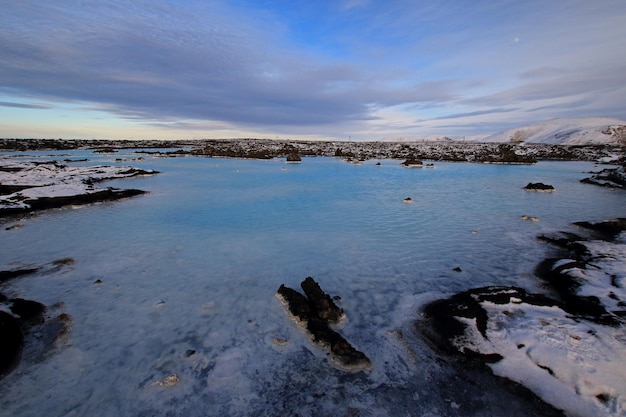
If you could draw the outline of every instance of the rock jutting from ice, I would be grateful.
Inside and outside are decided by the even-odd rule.
[[[42,356],[60,344],[67,342],[71,330],[72,320],[68,314],[62,313],[50,320],[52,311],[39,302],[18,297],[10,298],[0,292],[0,379],[9,373],[19,364],[25,345],[30,356],[29,360],[39,360],[36,356]],[[30,274],[52,272],[60,268],[73,264],[73,260],[69,257],[38,266],[12,270],[0,271],[0,281],[3,285],[7,282]]]
[[[571,415],[616,415],[611,410],[626,410],[626,370],[621,364],[626,363],[626,240],[626,218],[597,223],[581,222],[573,224],[578,227],[577,233],[563,232],[553,236],[539,236],[543,240],[554,245],[562,251],[559,257],[547,259],[539,263],[535,273],[543,282],[547,295],[530,293],[521,288],[494,286],[468,290],[444,299],[431,302],[422,309],[422,319],[417,321],[417,327],[431,344],[442,352],[488,365],[492,372],[527,387],[545,401]]]
[[[157,174],[152,170],[144,170],[128,167],[95,166],[91,167],[71,167],[54,161],[41,163],[29,161],[16,161],[10,158],[0,158],[0,217],[10,215],[42,210],[70,205],[80,205],[98,202],[116,200],[143,194],[144,191],[134,189],[100,188],[95,187],[96,183],[105,180]]]
[[[626,189],[626,165],[616,168],[610,168],[604,169],[599,172],[594,173],[591,177],[579,180],[584,183],[597,185],[605,187],[621,189]]]
[[[319,318],[330,323],[338,323],[344,316],[344,310],[336,305],[329,295],[324,292],[316,281],[311,277],[307,277],[300,285],[313,309],[317,314]]]
[[[301,286],[306,296],[282,284],[277,291],[277,297],[286,304],[289,313],[300,326],[306,330],[310,337],[316,344],[329,349],[332,362],[342,369],[349,371],[357,371],[369,369],[371,365],[370,360],[361,352],[357,350],[344,338],[338,333],[330,328],[330,324],[340,321],[344,316],[344,310],[337,307],[330,296],[323,291],[317,282],[309,276],[302,282]]]
[[[406,159],[401,165],[405,167],[421,167],[423,166],[423,162],[419,159],[415,157],[410,157]]]
[[[540,182],[538,183],[529,183],[523,188],[528,191],[549,192],[553,192],[556,190],[555,189],[552,185],[546,184]]]

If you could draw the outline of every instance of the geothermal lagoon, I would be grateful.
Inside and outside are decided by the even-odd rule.
[[[372,159],[356,164],[332,157],[303,157],[300,164],[286,164],[284,158],[260,160],[196,156],[160,157],[124,149],[112,154],[77,150],[2,153],[15,161],[59,161],[72,167],[127,166],[159,173],[108,180],[99,186],[143,190],[147,193],[114,201],[68,206],[0,219],[0,271],[37,270],[2,282],[0,292],[8,298],[35,300],[47,307],[44,318],[69,317],[63,336],[50,341],[46,324],[35,324],[26,334],[20,363],[0,380],[0,416],[288,416],[482,416],[517,415],[565,415],[623,416],[626,412],[624,354],[624,325],[613,327],[578,320],[566,323],[573,340],[599,334],[610,348],[593,352],[573,349],[549,327],[535,325],[543,320],[567,320],[567,315],[545,306],[549,319],[535,311],[523,314],[531,320],[513,332],[523,352],[534,343],[542,348],[543,374],[529,372],[525,381],[530,390],[509,381],[510,356],[495,371],[438,350],[420,331],[424,305],[457,293],[485,286],[518,286],[529,292],[555,296],[533,272],[539,263],[559,250],[538,236],[563,232],[580,233],[574,222],[609,220],[626,216],[624,191],[579,182],[599,167],[588,161],[543,161],[530,165],[435,162],[432,168],[404,168],[397,159]],[[298,290],[305,277],[312,277],[343,311],[345,317],[332,327],[372,362],[368,368],[352,371],[336,366],[325,347],[315,344],[275,294],[282,284]],[[622,297],[624,283],[624,233],[611,243],[594,242],[599,258],[608,253],[616,261],[603,264],[615,277],[614,297]],[[552,184],[554,193],[529,192],[523,189],[527,183]],[[564,374],[589,375],[587,379],[559,377]],[[572,360],[548,361],[568,355]]]

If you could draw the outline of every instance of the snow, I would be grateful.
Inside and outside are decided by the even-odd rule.
[[[511,379],[526,386],[547,402],[564,411],[570,416],[626,416],[626,326],[611,327],[574,318],[558,307],[535,306],[513,298],[509,304],[481,303],[489,317],[486,339],[476,329],[472,320],[463,319],[468,325],[465,338],[456,342],[459,349],[470,348],[484,354],[497,353],[505,357],[500,361],[490,365],[495,374]],[[626,276],[626,245],[622,239],[621,243],[594,241],[585,243],[594,258],[593,266],[586,269],[572,268],[566,273],[581,279],[581,287],[578,294],[585,296],[597,296],[610,311],[625,308],[617,305],[616,299],[626,300],[626,289],[620,284]]]
[[[613,118],[581,118],[563,119],[557,118],[542,122],[523,126],[503,131],[480,139],[481,142],[509,142],[515,139],[528,143],[536,143],[570,145],[584,145],[617,143],[619,139],[616,130],[626,125],[626,121]]]
[[[7,186],[24,186],[28,188],[9,194],[0,196],[0,209],[12,208],[19,209],[25,209],[30,206],[24,201],[46,197],[67,197],[92,193],[102,190],[93,186],[93,182],[109,179],[129,177],[138,173],[130,167],[108,166],[67,166],[54,161],[43,163],[36,163],[32,161],[18,161],[14,158],[6,157],[0,157],[0,165],[5,169],[0,171],[0,184]],[[145,171],[149,174],[153,171]]]

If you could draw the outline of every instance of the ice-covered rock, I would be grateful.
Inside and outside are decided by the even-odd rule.
[[[483,287],[462,292],[445,299],[432,302],[424,307],[422,320],[418,322],[423,334],[443,352],[488,364],[493,373],[524,385],[545,401],[569,415],[622,416],[626,408],[626,368],[620,365],[626,362],[626,242],[622,236],[626,228],[626,218],[596,223],[583,222],[576,223],[581,233],[577,234],[567,232],[555,237],[541,237],[563,250],[562,257],[546,259],[538,267],[536,273],[546,284],[550,295],[530,293],[519,287]]]

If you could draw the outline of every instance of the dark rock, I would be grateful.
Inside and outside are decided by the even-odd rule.
[[[300,326],[304,328],[314,342],[321,346],[329,349],[332,361],[342,369],[354,371],[367,369],[372,366],[370,360],[361,352],[357,350],[344,338],[338,333],[329,327],[329,323],[338,321],[343,315],[343,310],[335,305],[330,296],[321,290],[320,285],[310,277],[308,277],[300,284],[307,297],[283,284],[278,288],[277,295],[287,306],[288,310]]]
[[[0,271],[0,282],[8,281],[8,280],[37,272],[41,268],[27,268],[25,269],[12,270],[4,271]]]
[[[43,315],[46,310],[46,306],[36,301],[28,300],[20,298],[16,298],[11,300],[12,304],[10,308],[11,312],[17,315],[22,320],[32,323],[39,322],[39,323],[44,321]]]
[[[552,192],[556,190],[554,188],[552,185],[546,184],[540,182],[538,183],[528,183],[524,188],[525,190],[532,191]]]
[[[609,313],[598,298],[594,296],[583,296],[578,294],[578,291],[583,284],[577,276],[566,272],[574,268],[585,269],[586,265],[583,261],[574,261],[556,266],[560,259],[551,258],[543,261],[538,265],[535,271],[536,276],[549,283],[559,296],[562,303],[561,308],[565,311],[573,315],[596,323],[614,326],[619,325],[620,321],[613,315]]]
[[[454,270],[452,271],[458,272],[462,272],[462,269],[460,267],[456,267],[452,269]]]
[[[290,153],[286,158],[286,162],[301,162],[301,156],[296,153]]]
[[[626,167],[622,166],[617,168],[605,169],[599,172],[593,174],[591,177],[582,179],[579,182],[613,188],[622,189],[626,189]]]
[[[19,361],[24,341],[24,337],[18,321],[15,317],[4,311],[0,310],[0,378],[1,378],[13,370]]]
[[[300,293],[282,284],[279,288],[277,293],[287,305],[290,312],[294,317],[303,322],[308,321],[312,316],[311,307],[310,307],[307,299]]]
[[[317,282],[310,277],[307,277],[300,285],[311,304],[313,309],[322,320],[332,323],[340,321],[344,315],[344,310],[336,305],[333,301],[331,297],[322,290]]]
[[[24,201],[30,206],[32,210],[40,210],[52,208],[56,208],[68,205],[81,205],[94,203],[98,202],[109,201],[140,195],[145,193],[145,191],[134,189],[122,189],[108,188],[106,189],[92,193],[74,196],[62,197],[46,197],[35,200],[30,200]]]
[[[611,241],[615,239],[618,235],[626,230],[626,218],[618,218],[618,219],[607,221],[593,223],[591,222],[574,222],[575,225],[592,231],[600,238],[604,240]]]
[[[421,329],[423,333],[438,349],[449,354],[457,354],[469,359],[478,359],[484,363],[494,363],[502,358],[497,354],[480,354],[466,348],[460,349],[455,342],[464,336],[467,325],[457,318],[465,318],[474,319],[478,330],[484,338],[488,340],[486,332],[488,321],[488,314],[481,305],[482,301],[497,304],[510,304],[514,299],[516,303],[525,303],[540,306],[559,306],[560,302],[539,294],[529,294],[524,289],[517,287],[488,286],[462,292],[454,295],[447,299],[437,300],[426,305],[422,311],[425,318],[424,325]]]
[[[423,166],[423,162],[415,156],[411,156],[406,159],[401,165],[405,166],[406,167],[421,167]]]

